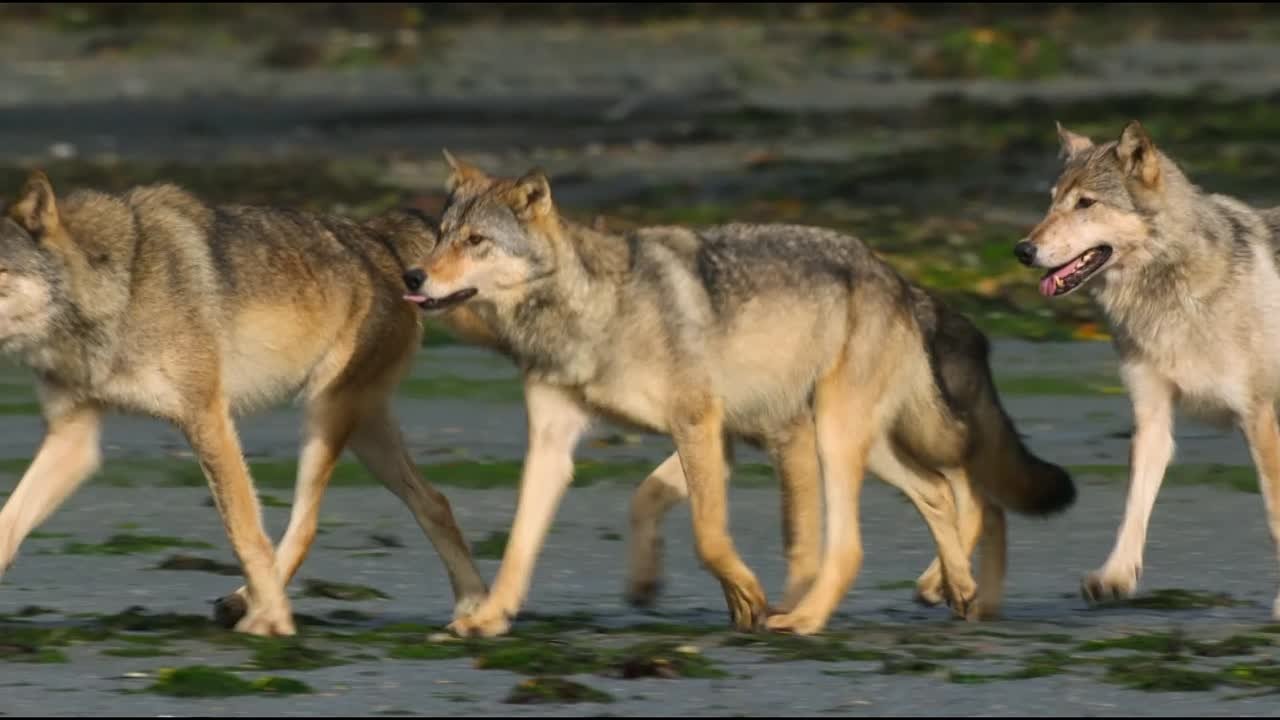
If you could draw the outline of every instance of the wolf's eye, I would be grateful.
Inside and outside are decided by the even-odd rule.
[[[1086,197],[1080,197],[1075,208],[1080,209],[1086,209],[1090,207],[1095,204],[1096,200]]]
[[[473,233],[468,235],[465,242],[470,246],[477,246],[485,242],[487,238],[479,234]]]

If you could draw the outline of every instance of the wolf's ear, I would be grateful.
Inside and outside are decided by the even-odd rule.
[[[518,179],[511,191],[510,198],[511,207],[521,218],[530,219],[545,216],[551,212],[552,208],[551,194],[548,179],[543,171],[535,169]]]
[[[1055,122],[1061,145],[1060,157],[1066,159],[1071,157],[1078,153],[1093,147],[1094,143],[1087,137],[1073,132],[1063,127],[1060,122]]]
[[[1125,173],[1138,178],[1148,187],[1154,186],[1158,181],[1160,172],[1159,161],[1154,144],[1144,127],[1136,119],[1126,125],[1115,148],[1116,154]]]
[[[35,238],[59,228],[60,220],[54,190],[46,174],[39,170],[34,170],[27,179],[18,198],[8,208],[8,215]]]
[[[446,182],[446,191],[453,192],[458,186],[468,182],[480,182],[490,179],[484,171],[457,158],[446,149],[442,149],[443,155],[451,170],[450,174]]]

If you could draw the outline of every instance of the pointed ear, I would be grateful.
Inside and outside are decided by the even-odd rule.
[[[47,176],[41,170],[34,170],[27,179],[18,197],[8,208],[8,215],[33,236],[37,237],[57,229],[60,223],[54,190]]]
[[[1060,122],[1055,122],[1058,134],[1061,144],[1061,151],[1060,156],[1065,159],[1073,156],[1078,153],[1093,147],[1094,143],[1087,137],[1073,132],[1063,127]]]
[[[1126,174],[1137,178],[1148,187],[1154,186],[1159,180],[1160,166],[1155,146],[1145,129],[1136,119],[1126,125],[1115,148],[1115,152],[1123,170]]]
[[[526,174],[516,182],[509,195],[509,201],[513,210],[521,217],[527,219],[542,217],[550,213],[552,209],[551,193],[548,180],[542,170],[536,169]]]
[[[450,193],[460,185],[470,182],[481,182],[491,179],[484,171],[457,158],[446,149],[442,149],[443,155],[451,170],[450,174],[446,182],[446,188]]]

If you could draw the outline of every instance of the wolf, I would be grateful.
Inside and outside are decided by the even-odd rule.
[[[672,437],[690,503],[697,556],[722,587],[735,628],[819,633],[858,573],[862,557],[857,501],[866,467],[914,499],[934,537],[949,600],[958,613],[969,614],[977,592],[959,533],[949,477],[964,473],[989,494],[1020,510],[1047,514],[1073,501],[1075,488],[1067,472],[1028,453],[992,395],[980,403],[973,398],[991,390],[989,373],[959,374],[935,356],[952,338],[967,339],[932,296],[911,284],[851,235],[805,226],[732,224],[695,231],[677,227],[647,227],[622,235],[595,230],[559,216],[546,174],[534,169],[518,178],[494,177],[445,153],[451,168],[438,244],[405,274],[409,300],[431,315],[469,306],[522,373],[528,422],[528,443],[514,521],[499,573],[480,607],[449,625],[459,636],[505,634],[525,597],[537,553],[571,478],[575,446],[594,416]],[[816,577],[793,607],[767,618],[767,601],[755,574],[742,562],[727,531],[726,484],[735,440],[763,447],[778,461],[780,474],[821,475],[826,507],[826,546]],[[959,348],[981,356],[986,346]]]
[[[1056,299],[1086,288],[1110,325],[1124,383],[1131,400],[1134,420],[1128,493],[1124,513],[1112,551],[1101,567],[1082,578],[1082,594],[1090,603],[1131,596],[1139,585],[1149,519],[1164,475],[1175,453],[1173,434],[1175,407],[1242,432],[1257,470],[1270,533],[1280,545],[1280,432],[1275,409],[1280,383],[1280,274],[1277,270],[1280,209],[1257,210],[1234,198],[1201,190],[1169,155],[1160,149],[1140,121],[1132,120],[1123,127],[1117,139],[1101,143],[1057,125],[1063,166],[1051,191],[1051,204],[1041,221],[1013,249],[1023,265],[1047,269],[1040,282],[1041,294]],[[1280,595],[1271,610],[1280,619]]]
[[[0,572],[10,567],[24,538],[91,476],[101,463],[100,430],[105,412],[114,411],[151,416],[173,423],[189,441],[206,478],[247,584],[221,603],[219,614],[239,631],[255,635],[291,635],[296,631],[285,589],[315,537],[321,495],[342,452],[348,446],[372,474],[409,506],[444,561],[461,614],[487,593],[445,497],[422,480],[404,447],[389,401],[421,341],[421,315],[402,301],[404,258],[417,255],[419,234],[397,231],[423,221],[406,214],[389,214],[362,225],[339,217],[275,208],[234,205],[210,206],[172,184],[147,185],[114,195],[83,189],[58,200],[48,176],[34,170],[0,221],[0,351],[32,370],[47,432],[32,462],[0,512]],[[278,550],[272,548],[232,418],[293,396],[304,404],[304,431],[292,514]]]

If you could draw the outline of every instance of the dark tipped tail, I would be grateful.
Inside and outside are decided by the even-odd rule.
[[[1011,420],[1003,410],[992,384],[988,381],[973,415],[976,433],[967,468],[970,478],[993,500],[1008,510],[1022,514],[1041,516],[1057,513],[1070,507],[1076,499],[1076,490],[1073,479],[1066,469],[1035,456],[1022,443]]]
[[[1076,499],[1076,489],[1070,474],[1063,468],[1036,457],[1025,447],[999,399],[990,370],[990,350],[988,340],[973,323],[960,313],[948,311],[944,305],[936,301],[918,312],[926,329],[927,347],[944,398],[954,414],[965,418],[968,432],[964,464],[971,481],[990,499],[1007,510],[1028,515],[1047,515],[1067,509]]]

